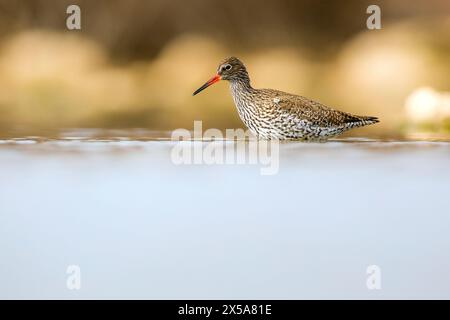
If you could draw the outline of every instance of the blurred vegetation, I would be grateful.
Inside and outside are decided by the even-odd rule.
[[[404,129],[447,132],[450,115],[448,95],[450,88],[450,6],[449,0],[415,1],[376,1],[382,10],[382,30],[366,30],[366,8],[374,1],[306,1],[276,0],[220,1],[192,0],[67,1],[61,0],[0,1],[0,131],[4,134],[23,132],[29,133],[68,128],[143,128],[165,130],[180,127],[191,128],[194,120],[204,120],[204,127],[229,128],[242,126],[225,83],[220,83],[193,99],[192,92],[213,74],[220,60],[230,55],[237,55],[247,64],[254,87],[270,87],[307,96],[344,111],[379,116],[382,121],[380,125],[359,129],[371,134],[394,134]],[[65,25],[66,9],[69,4],[78,4],[82,11],[82,31],[68,31]],[[430,88],[432,94],[423,94],[424,88]]]

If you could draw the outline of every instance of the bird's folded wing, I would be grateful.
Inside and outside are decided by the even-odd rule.
[[[348,123],[357,122],[361,121],[360,117],[352,115],[348,113],[332,109],[320,103],[302,96],[284,94],[286,95],[277,95],[277,97],[273,99],[275,105],[282,111],[284,111],[292,115],[296,115],[299,120],[305,120],[317,126],[339,126]]]

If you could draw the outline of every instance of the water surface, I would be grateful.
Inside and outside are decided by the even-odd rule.
[[[54,138],[30,137],[0,140],[0,298],[136,298],[171,299],[223,298],[246,299],[353,298],[450,298],[450,145],[447,141],[352,139],[333,140],[327,143],[284,143],[280,145],[279,171],[273,175],[261,175],[259,164],[211,165],[175,165],[170,156],[176,142],[168,140],[168,134],[139,137],[132,135],[101,137],[75,132]],[[66,268],[70,265],[80,265],[83,284],[80,290],[68,290]],[[380,266],[382,290],[368,290],[366,268],[371,265]],[[226,141],[227,149],[237,142]]]

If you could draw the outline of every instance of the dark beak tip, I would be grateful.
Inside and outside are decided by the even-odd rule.
[[[216,75],[216,76],[212,78],[209,80],[194,92],[193,95],[194,96],[202,91],[211,85],[217,82],[221,79],[219,75]]]

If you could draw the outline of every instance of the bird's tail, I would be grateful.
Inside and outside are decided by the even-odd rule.
[[[380,122],[378,118],[373,116],[365,116],[360,118],[362,118],[361,122],[362,121],[364,124],[365,125],[369,125],[374,124]]]
[[[353,116],[353,118],[348,121],[347,124],[350,128],[362,127],[363,126],[374,124],[380,122],[378,118],[373,116]]]

